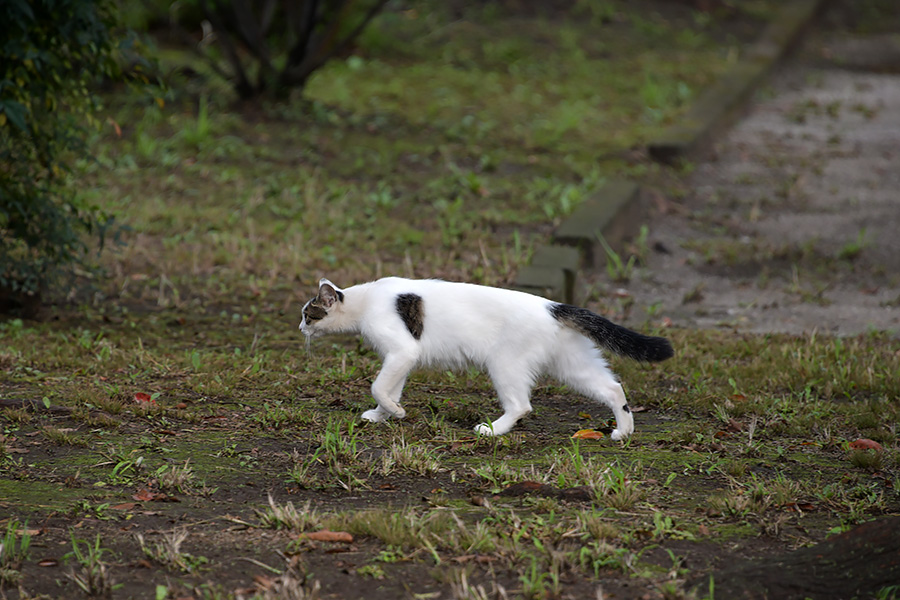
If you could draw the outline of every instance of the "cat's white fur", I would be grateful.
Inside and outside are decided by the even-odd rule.
[[[532,411],[530,392],[537,377],[546,373],[590,398],[611,407],[617,425],[611,436],[613,440],[623,439],[634,431],[634,423],[622,387],[610,370],[600,351],[591,340],[553,317],[548,309],[553,303],[549,300],[522,292],[476,285],[435,280],[416,280],[390,277],[343,289],[325,279],[321,279],[318,299],[333,289],[341,298],[332,302],[325,317],[307,324],[306,307],[300,329],[308,338],[330,333],[359,333],[383,358],[383,365],[371,388],[378,407],[361,414],[364,420],[379,422],[391,417],[403,418],[406,413],[400,402],[407,376],[414,368],[427,366],[452,368],[473,365],[485,369],[492,379],[504,412],[498,420],[476,426],[478,434],[495,436],[507,433],[517,421]],[[424,326],[418,341],[408,330],[396,308],[396,298],[402,294],[414,294],[421,297],[424,308]]]

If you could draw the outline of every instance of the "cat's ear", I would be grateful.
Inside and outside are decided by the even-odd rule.
[[[324,278],[319,281],[319,288],[318,297],[322,305],[326,308],[330,308],[337,302],[343,302],[344,295],[341,289],[327,279]]]

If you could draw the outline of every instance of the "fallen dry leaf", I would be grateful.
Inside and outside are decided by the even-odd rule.
[[[131,497],[135,500],[140,501],[152,501],[154,495],[150,491],[145,488],[142,488],[136,493]]]
[[[109,507],[114,510],[122,510],[126,511],[131,510],[137,505],[135,502],[128,502]]]
[[[138,502],[146,502],[150,501],[163,502],[180,502],[177,498],[161,492],[152,492],[145,488],[143,488],[131,497]]]
[[[850,443],[849,446],[851,449],[858,450],[866,450],[870,449],[880,453],[883,449],[882,446],[877,442],[870,439],[860,438]]]
[[[108,117],[107,122],[111,124],[113,127],[117,136],[117,137],[121,138],[122,136],[122,130],[120,126],[112,117]]]
[[[480,555],[476,555],[464,555],[452,558],[450,560],[459,564],[465,564],[471,562],[482,564],[490,563],[498,559],[490,556]]]
[[[593,439],[595,440],[604,438],[604,433],[591,429],[583,429],[574,433],[571,437],[575,439]]]
[[[142,392],[138,392],[134,394],[134,401],[139,404],[143,403],[156,405],[156,401],[149,394]]]
[[[334,542],[343,543],[353,543],[353,537],[350,533],[341,531],[320,530],[320,531],[303,534],[297,536],[302,539],[308,539],[314,541]]]
[[[254,581],[260,589],[265,590],[272,589],[276,582],[274,578],[263,575],[258,574],[253,576]]]

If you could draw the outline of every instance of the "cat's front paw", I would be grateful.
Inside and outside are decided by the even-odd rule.
[[[610,436],[613,441],[620,441],[625,439],[629,437],[629,434],[622,431],[618,429],[614,429]]]
[[[486,423],[482,423],[475,427],[475,431],[478,435],[489,436],[494,436],[496,435],[491,425]]]
[[[386,420],[388,416],[386,412],[383,411],[379,408],[375,408],[364,412],[361,416],[363,420],[375,423],[382,422]]]

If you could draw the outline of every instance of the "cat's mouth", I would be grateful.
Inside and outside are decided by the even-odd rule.
[[[307,339],[307,343],[311,339],[320,335],[322,333],[311,330],[311,328],[303,323],[302,322],[299,328],[301,332]]]

